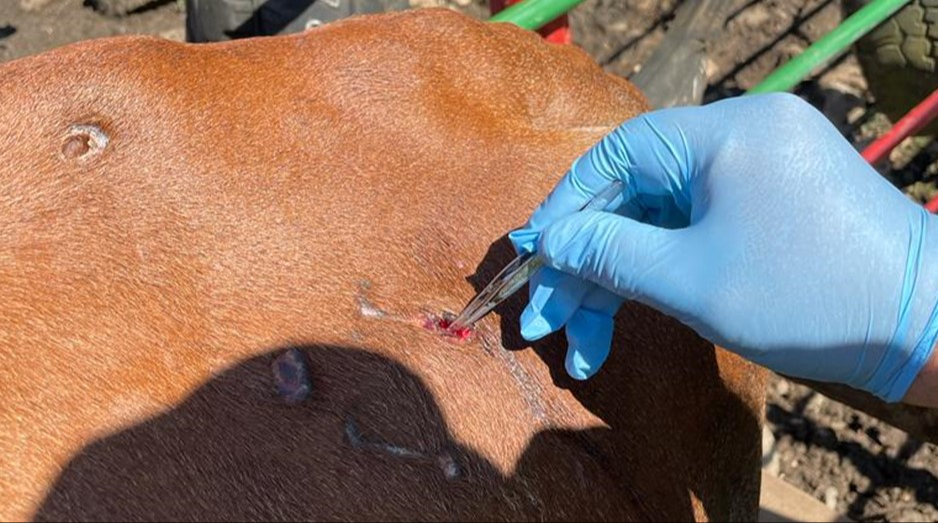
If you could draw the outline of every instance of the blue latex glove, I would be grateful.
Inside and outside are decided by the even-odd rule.
[[[902,195],[867,164],[818,111],[792,95],[762,95],[728,100],[704,107],[663,110],[629,120],[578,160],[524,227],[509,235],[519,251],[538,250],[549,265],[531,280],[530,302],[522,317],[522,335],[533,341],[565,326],[569,345],[566,370],[575,378],[586,379],[598,370],[609,354],[614,315],[625,298],[640,301],[673,316],[709,340],[762,365],[793,376],[849,384],[894,402],[901,399],[931,354],[938,330],[938,220]],[[626,192],[614,205],[618,212],[575,212],[594,194],[616,178],[625,181]]]

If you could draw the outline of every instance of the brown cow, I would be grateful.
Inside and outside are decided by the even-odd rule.
[[[454,340],[429,329],[436,314],[459,309],[513,254],[503,235],[521,223],[575,158],[616,125],[648,108],[628,82],[606,74],[579,49],[546,45],[534,35],[508,25],[487,25],[447,11],[432,10],[350,19],[295,36],[196,47],[141,37],[83,43],[0,66],[0,519],[108,519],[525,520],[752,519],[757,506],[764,375],[756,368],[703,342],[685,327],[644,307],[628,304],[619,315],[612,359],[594,380],[579,384],[563,376],[563,336],[529,346],[520,339],[517,323],[525,292],[482,321],[469,341]]]

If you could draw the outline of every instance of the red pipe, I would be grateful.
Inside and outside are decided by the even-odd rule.
[[[938,195],[930,200],[925,204],[925,209],[931,213],[935,213],[938,212]]]
[[[874,165],[885,159],[888,155],[901,141],[922,129],[938,116],[938,89],[937,89],[906,114],[885,134],[877,139],[862,151],[862,155],[870,164]],[[932,213],[938,212],[938,195],[925,203],[925,208]]]
[[[936,90],[906,114],[885,134],[877,139],[862,151],[862,155],[870,164],[874,165],[885,159],[888,155],[900,142],[923,128],[938,116],[938,90]],[[932,213],[938,212],[938,195],[925,203],[925,208]]]
[[[882,160],[903,140],[924,127],[938,116],[938,90],[936,90],[899,120],[888,132],[869,145],[862,153],[863,157],[870,163],[874,165]]]
[[[560,44],[572,44],[572,35],[567,15],[564,15],[546,25],[538,31],[547,41]],[[493,15],[501,11],[506,7],[520,2],[521,0],[489,0],[490,11]]]

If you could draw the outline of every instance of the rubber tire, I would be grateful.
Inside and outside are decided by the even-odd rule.
[[[915,0],[858,42],[857,53],[871,91],[875,97],[879,109],[895,122],[938,87],[938,0]],[[938,131],[938,121],[921,131],[919,135],[935,135]],[[848,6],[854,10],[869,1],[855,2]]]
[[[300,32],[312,26],[326,23],[354,15],[404,9],[409,7],[409,0],[186,0],[186,24],[187,42],[213,42],[243,38]]]

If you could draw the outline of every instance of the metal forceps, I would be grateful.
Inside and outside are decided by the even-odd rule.
[[[511,296],[527,283],[530,279],[544,264],[543,260],[534,252],[523,254],[517,257],[501,270],[495,278],[480,292],[476,295],[456,318],[451,323],[448,330],[452,331],[470,327],[490,312],[499,304]],[[584,205],[579,211],[590,210],[603,210],[622,192],[624,185],[622,181],[616,180],[599,192]]]

